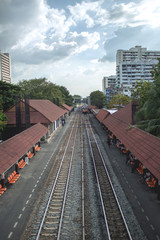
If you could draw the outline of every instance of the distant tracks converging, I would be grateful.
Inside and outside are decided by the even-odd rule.
[[[111,180],[104,160],[97,141],[94,133],[92,127],[88,118],[85,118],[85,123],[88,139],[91,155],[93,161],[94,169],[96,177],[99,193],[102,207],[105,224],[108,238],[110,240],[125,240],[131,240],[132,238],[131,236],[126,222],[122,211],[117,197],[113,186]]]

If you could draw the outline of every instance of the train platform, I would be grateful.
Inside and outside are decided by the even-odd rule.
[[[126,164],[126,154],[124,154],[114,145],[108,146],[107,139],[107,134],[105,130],[93,114],[89,114],[90,118],[95,130],[101,141],[109,159],[109,165],[110,163],[115,175],[123,190],[138,221],[139,225],[142,229],[144,233],[147,237],[147,239],[154,239],[159,240],[160,232],[159,227],[160,217],[159,212],[160,206],[160,202],[157,198],[157,195],[154,189],[148,187],[146,183],[142,181],[142,177],[137,170],[132,173],[132,169],[130,164]],[[125,207],[128,208],[128,206]]]
[[[0,144],[0,174],[1,178],[0,191],[0,197],[7,189],[5,185],[9,183],[12,184],[16,182],[20,176],[19,171],[19,169],[23,168],[36,153],[36,152],[40,150],[40,139],[45,136],[48,131],[46,127],[39,123],[29,128],[9,139],[5,141]]]
[[[59,145],[63,139],[66,131],[69,126],[72,114],[68,119],[64,127],[58,128],[49,143],[45,142],[41,143],[41,148],[40,150],[23,169],[19,170],[21,175],[19,180],[14,184],[9,184],[7,187],[7,191],[0,198],[0,217],[1,235],[1,239],[19,239],[23,232],[27,222],[33,209],[34,205],[40,194],[44,183],[49,173],[57,154]]]

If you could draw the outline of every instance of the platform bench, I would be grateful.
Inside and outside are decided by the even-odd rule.
[[[1,184],[0,185],[0,197],[7,189],[8,188],[3,188]]]
[[[8,182],[12,184],[14,183],[19,179],[20,175],[21,174],[17,174],[15,170],[8,178]]]
[[[29,151],[27,155],[27,156],[30,160],[34,155],[35,154],[30,152],[32,151]]]
[[[40,148],[37,144],[35,147],[35,151],[39,151],[41,147]]]
[[[26,164],[26,163],[22,158],[18,164],[18,166],[21,170]]]
[[[151,180],[148,181],[147,179],[146,182],[148,186],[149,187],[154,188],[156,184],[156,179],[152,176],[151,175]]]
[[[143,175],[143,166],[140,162],[138,169],[137,167],[137,171],[139,172],[139,174]]]

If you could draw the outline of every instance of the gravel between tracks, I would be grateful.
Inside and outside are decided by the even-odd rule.
[[[99,133],[102,132],[102,127],[94,117],[93,115],[90,115],[90,119],[94,128],[96,130],[95,132],[97,141],[100,147],[103,157],[105,161],[112,180],[113,185],[115,190],[124,215],[132,237],[132,239],[137,240],[144,239],[142,240],[147,240],[147,239],[142,230],[135,216],[131,206],[127,199],[127,198],[119,182],[118,178],[117,178],[111,164],[112,159],[111,161],[108,156],[107,151],[104,145],[104,141],[106,144],[106,139],[108,138],[103,138],[103,135],[99,136],[98,132]]]
[[[93,170],[92,162],[88,146],[88,142],[87,137],[85,131],[83,131],[84,148],[85,188],[85,224],[86,240],[100,240],[107,239],[104,223],[102,211],[100,205],[100,201],[99,197],[97,193],[97,186]],[[81,158],[80,137],[78,134],[77,141],[77,147],[75,151],[74,157],[73,174],[72,172],[71,184],[69,188],[69,193],[71,201],[66,203],[67,209],[66,213],[67,215],[69,210],[69,217],[67,221],[67,231],[70,232],[71,239],[75,240],[82,239],[80,230],[81,224]],[[133,240],[146,239],[143,232],[140,227],[124,192],[117,178],[110,162],[109,158],[107,154],[106,148],[103,143],[106,141],[103,137],[96,134],[97,139],[103,156],[107,165],[115,189],[125,217],[127,221]],[[35,205],[35,208],[21,240],[32,240],[36,238],[31,235],[38,229],[39,221],[37,223],[37,216],[41,216],[44,211],[45,205],[50,193],[51,185],[49,184],[51,175],[55,174],[56,165],[56,161],[54,161],[53,166],[49,175],[48,179],[45,183],[39,198]],[[92,124],[98,131],[101,127],[93,116],[91,116]],[[70,125],[68,123],[68,126],[64,127],[65,136],[67,129]],[[64,144],[64,138],[61,144]],[[62,239],[68,239],[66,236]],[[52,140],[50,144],[52,145]]]

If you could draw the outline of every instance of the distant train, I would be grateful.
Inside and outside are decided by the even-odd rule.
[[[87,112],[88,114],[88,106],[87,105],[83,105],[82,108],[82,113],[86,114]]]

